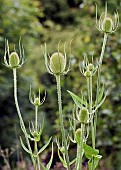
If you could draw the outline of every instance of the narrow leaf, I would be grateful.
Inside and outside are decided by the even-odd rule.
[[[105,100],[107,95],[105,93],[105,95],[99,104],[98,104],[93,112],[94,113],[98,110],[99,106],[100,108],[101,106]]]
[[[69,94],[70,94],[76,105],[80,108],[82,108],[82,104],[83,105],[87,106],[87,102],[76,95],[68,90],[67,90]]]
[[[60,154],[59,149],[58,150],[58,155],[60,160],[65,168],[67,168],[67,164],[66,163],[63,159]]]
[[[52,151],[50,160],[47,165],[46,168],[49,170],[51,166],[53,159],[53,142],[52,145]]]
[[[38,151],[38,155],[46,149],[46,148],[49,144],[52,138],[52,136],[45,145]]]
[[[104,84],[103,84],[99,94],[98,97],[98,103],[101,101],[104,93]]]
[[[22,146],[25,151],[31,155],[32,154],[31,150],[30,152],[29,149],[27,149],[23,142],[22,138],[20,136],[20,141]]]

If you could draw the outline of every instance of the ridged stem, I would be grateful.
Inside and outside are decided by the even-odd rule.
[[[92,112],[92,75],[91,77],[87,78],[87,83],[88,93],[89,107],[89,112],[92,118],[91,122],[91,126],[92,140],[92,146],[94,150],[95,148],[95,131],[94,126],[93,119],[92,115],[93,117]]]
[[[108,36],[108,34],[106,33],[104,33],[103,43],[101,52],[100,57],[100,62],[99,60],[100,65],[99,63],[98,73],[97,84],[96,100],[96,104],[98,104],[98,98],[100,86],[100,80],[101,66],[104,54],[105,49]],[[96,113],[95,114],[94,119],[94,123],[95,137],[96,135],[96,131],[97,119],[97,115],[98,109]]]
[[[85,128],[85,124],[81,123],[81,130],[80,139],[80,143],[78,145],[77,149],[78,149],[77,153],[77,157],[76,168],[75,170],[82,170],[82,164],[83,150],[83,141]]]
[[[38,121],[38,106],[35,106],[35,131],[38,132],[38,127],[37,129]],[[38,168],[38,170],[40,170],[40,164],[39,155],[37,155],[37,161],[36,170],[37,170],[37,166]],[[38,154],[37,141],[36,140],[34,141],[35,145],[35,154]]]
[[[16,68],[14,68],[13,71],[14,85],[14,98],[17,111],[20,123],[23,129],[24,134],[25,136],[26,142],[28,146],[29,151],[32,153],[31,147],[29,141],[26,129],[24,123],[24,121],[23,121],[19,106],[18,102],[17,91],[17,81]],[[35,167],[35,162],[32,156],[33,155],[30,155],[31,157],[32,162],[34,167]]]
[[[38,122],[37,124],[38,118],[38,106],[35,106],[35,130],[37,133],[37,126]]]
[[[68,151],[67,146],[67,142],[65,132],[63,119],[62,106],[61,91],[60,76],[61,75],[56,75],[57,88],[58,100],[59,112],[60,126],[62,135],[62,139],[64,146],[65,150],[65,154],[67,166],[67,170],[70,170],[69,159]]]
[[[37,161],[36,170],[40,170],[40,164],[39,155],[36,154],[38,154],[37,141],[34,141],[35,149],[35,153],[37,156]]]
[[[95,136],[96,138],[95,134],[94,121],[93,123],[94,119],[94,118],[92,114],[93,114],[92,111],[92,77],[91,75],[88,79],[87,77],[87,82],[88,94],[89,106],[89,110],[91,117],[91,127],[92,141],[92,146],[94,150],[95,148]],[[94,165],[92,162],[92,165],[91,170],[94,170]],[[92,160],[93,162],[93,159]]]
[[[76,161],[74,170],[77,170],[78,163],[79,151],[79,144],[77,142],[77,148]]]

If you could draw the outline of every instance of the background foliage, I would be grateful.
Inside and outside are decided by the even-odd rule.
[[[79,70],[78,65],[79,61],[81,61],[85,52],[91,57],[92,52],[94,51],[94,59],[98,58],[101,50],[103,36],[95,27],[95,5],[93,0],[86,1],[76,0],[30,0],[1,0],[0,3],[0,130],[0,144],[2,148],[19,146],[19,136],[22,135],[20,130],[12,93],[13,92],[12,77],[12,70],[7,69],[3,64],[4,48],[5,38],[8,38],[12,52],[15,43],[17,50],[19,38],[22,37],[22,41],[24,46],[27,60],[23,67],[18,71],[19,99],[21,109],[27,126],[28,126],[28,121],[34,118],[33,108],[28,99],[29,85],[32,84],[33,89],[37,91],[38,87],[41,87],[42,94],[44,93],[44,89],[47,89],[47,97],[45,103],[40,109],[40,121],[45,117],[45,126],[42,143],[46,141],[51,135],[55,136],[59,136],[59,126],[55,78],[47,73],[44,64],[43,51],[42,44],[47,43],[48,54],[57,50],[57,44],[61,39],[61,50],[63,50],[63,45],[66,41],[67,54],[69,55],[69,44],[72,39],[71,71],[67,75],[62,78],[62,88],[63,104],[65,119],[65,125],[68,130],[68,117],[71,115],[73,107],[73,103],[67,91],[68,90],[72,91],[77,94],[80,94],[81,90],[86,92],[85,81]],[[120,27],[117,32],[109,36],[104,57],[102,72],[101,82],[105,84],[105,87],[108,92],[108,96],[99,113],[98,118],[97,145],[100,149],[104,159],[102,162],[107,168],[112,169],[115,165],[115,170],[120,170],[119,161],[121,154],[121,77],[121,40]],[[108,0],[108,10],[111,16],[116,8],[121,14],[121,4],[120,0]],[[105,0],[98,0],[98,16],[104,10]],[[18,148],[15,152],[19,152]]]

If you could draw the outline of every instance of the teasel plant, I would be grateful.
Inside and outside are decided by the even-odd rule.
[[[101,89],[101,81],[100,83],[101,77],[101,68],[104,55],[105,50],[108,37],[110,34],[115,33],[115,30],[116,32],[119,26],[119,15],[117,9],[114,13],[114,16],[112,17],[110,17],[107,11],[107,1],[105,4],[105,10],[100,16],[98,20],[97,13],[98,15],[97,10],[97,4],[96,7],[96,27],[102,34],[103,32],[104,37],[103,38],[103,42],[101,51],[99,59],[97,73],[98,71],[97,76],[97,84],[96,101],[96,106],[99,102],[100,98],[98,95],[103,90],[103,86]],[[97,116],[98,108],[94,115],[94,131],[96,137],[96,132],[97,120]]]
[[[55,51],[51,56],[49,54],[48,56],[46,44],[45,45],[44,55],[45,59],[45,65],[47,70],[49,74],[54,75],[56,79],[57,89],[58,100],[59,114],[60,125],[62,136],[62,143],[64,150],[63,158],[61,159],[60,157],[60,159],[64,166],[65,168],[66,166],[67,170],[70,170],[70,164],[71,164],[69,160],[69,155],[68,151],[69,147],[67,143],[67,139],[68,137],[65,132],[64,123],[63,113],[62,106],[61,88],[61,76],[66,75],[70,70],[70,60],[67,68],[67,56],[65,46],[66,48],[66,42],[64,45],[64,51],[62,54],[60,51],[60,47],[59,49],[60,43],[59,41],[58,45],[58,49],[56,53]],[[71,41],[70,43],[70,56],[71,54]],[[57,144],[59,151],[60,149],[59,144]]]
[[[24,134],[26,140],[27,148],[25,145],[21,137],[20,138],[21,145],[26,152],[30,155],[34,169],[35,170],[41,170],[39,169],[45,170],[49,170],[51,166],[53,158],[53,142],[52,145],[52,152],[51,157],[46,167],[43,165],[39,158],[39,154],[44,151],[49,144],[52,138],[51,138],[46,142],[44,146],[42,146],[38,151],[38,142],[40,142],[40,141],[44,126],[44,120],[42,124],[43,125],[39,125],[38,120],[38,108],[43,104],[45,100],[46,92],[44,97],[41,101],[40,96],[40,90],[39,88],[39,92],[37,97],[35,94],[32,94],[31,86],[30,85],[29,99],[31,103],[35,106],[35,123],[32,122],[32,120],[30,124],[29,122],[29,129],[30,133],[27,132],[25,125],[20,109],[18,102],[17,87],[17,69],[22,67],[22,66],[25,62],[25,58],[23,45],[21,45],[20,39],[19,44],[19,56],[15,49],[15,45],[14,47],[14,51],[10,53],[9,48],[8,40],[6,40],[5,43],[5,47],[4,64],[5,66],[13,70],[14,89],[14,98],[17,111],[19,119],[21,129]],[[32,140],[34,143],[34,150],[33,152],[30,143]]]
[[[93,56],[92,58],[92,62],[89,62],[87,56],[84,56],[84,60],[80,63],[80,70],[82,74],[86,79],[87,81],[87,96],[84,96],[82,93],[81,97],[80,97],[69,91],[68,91],[72,98],[76,106],[76,108],[73,114],[72,120],[71,118],[70,121],[70,125],[72,130],[73,128],[73,140],[71,136],[70,135],[70,140],[75,143],[77,143],[77,154],[76,159],[75,170],[82,170],[82,159],[84,154],[86,158],[89,159],[88,164],[89,170],[93,170],[97,168],[98,162],[101,158],[102,157],[99,153],[99,150],[95,148],[95,139],[96,137],[94,131],[94,122],[93,124],[95,114],[97,111],[101,106],[105,100],[106,96],[106,95],[104,92],[104,86],[102,86],[102,88],[98,96],[99,100],[97,105],[96,101],[97,100],[93,101],[92,90],[92,78],[96,73],[99,66],[99,63],[94,65],[93,60]],[[92,146],[90,146],[87,144],[88,136],[89,138],[90,129],[91,129],[92,142]],[[78,127],[80,128],[75,128]]]
[[[97,4],[96,7],[96,28],[101,32],[104,34],[103,43],[101,52],[100,57],[96,63],[95,65],[93,62],[93,54],[92,57],[92,61],[90,62],[86,54],[84,57],[84,61],[80,62],[79,67],[82,74],[86,79],[87,81],[87,98],[86,100],[84,96],[80,98],[73,93],[69,91],[68,91],[73,99],[75,104],[76,104],[76,107],[81,109],[81,106],[85,111],[85,115],[86,113],[86,109],[88,113],[88,118],[86,123],[81,122],[81,128],[75,130],[76,125],[75,121],[80,121],[78,120],[80,119],[76,120],[74,115],[72,119],[70,124],[75,134],[79,136],[80,134],[80,143],[75,140],[77,138],[74,134],[75,138],[71,141],[75,142],[77,142],[77,154],[76,161],[75,170],[81,170],[82,168],[82,161],[83,153],[89,159],[88,164],[89,170],[93,170],[97,168],[98,162],[102,157],[103,156],[99,155],[99,150],[95,149],[96,134],[97,118],[98,110],[105,100],[106,96],[104,85],[101,85],[100,78],[101,80],[101,70],[102,62],[106,45],[107,39],[109,34],[113,33],[117,30],[119,23],[119,16],[117,10],[114,14],[114,20],[108,16],[107,11],[107,4],[106,2],[105,8],[105,12],[102,13],[98,22],[97,15]],[[93,88],[92,90],[93,77],[97,72],[97,83],[96,98],[94,102],[93,100]],[[91,129],[92,142],[92,146],[87,145],[86,142],[89,135],[89,129]],[[86,139],[85,136],[85,128],[86,126],[83,125],[87,124],[87,134]],[[82,154],[80,155],[78,154],[78,150]]]
[[[91,114],[90,109],[90,103],[88,102],[88,98],[84,97],[83,95],[80,97],[69,91],[68,91],[72,98],[76,106],[76,110],[75,108],[74,110],[72,118],[70,118],[70,126],[73,132],[73,135],[69,135],[70,139],[72,142],[77,144],[77,152],[76,159],[75,170],[81,170],[82,168],[82,159],[84,155],[85,155],[87,159],[89,159],[88,163],[89,169],[90,170],[97,168],[98,162],[102,156],[100,155],[99,154],[99,150],[95,149],[87,144],[88,136],[89,138],[90,127],[91,121],[92,123],[93,116],[96,110],[101,106],[104,101],[105,97],[103,98],[99,104],[99,105],[96,106],[92,112]],[[94,162],[93,160],[94,158]]]
[[[75,168],[73,169],[78,170],[82,169],[82,160],[84,152],[83,153],[84,146],[83,146],[86,141],[86,130],[88,130],[88,126],[87,128],[86,125],[89,121],[89,114],[87,108],[82,106],[81,102],[80,105],[80,107],[78,107],[74,105],[73,114],[72,118],[69,119],[71,131],[72,131],[72,135],[69,135],[69,137],[72,142],[73,143],[77,144],[77,151],[75,167]],[[77,101],[72,92],[68,91],[74,100],[74,101],[76,100]],[[79,127],[77,129],[77,125],[81,127]],[[88,132],[87,135],[88,137]]]

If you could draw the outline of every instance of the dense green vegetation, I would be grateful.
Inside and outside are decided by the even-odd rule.
[[[22,69],[19,69],[19,103],[27,125],[28,127],[28,120],[31,120],[34,116],[33,108],[28,99],[29,85],[31,84],[33,89],[37,90],[39,86],[44,95],[44,89],[47,89],[47,95],[46,100],[39,113],[40,115],[39,119],[45,118],[45,125],[44,134],[42,140],[42,144],[52,135],[59,136],[59,122],[58,118],[55,81],[54,77],[48,74],[45,69],[42,44],[47,43],[48,54],[56,51],[58,42],[61,40],[61,48],[63,51],[63,44],[67,42],[66,49],[69,56],[70,41],[73,39],[72,44],[71,67],[71,71],[63,78],[62,85],[63,106],[65,118],[65,125],[68,130],[68,118],[72,112],[73,106],[73,102],[66,90],[72,91],[77,95],[86,89],[85,85],[85,81],[78,68],[78,64],[83,58],[84,53],[91,57],[92,52],[94,51],[94,59],[99,56],[103,36],[95,27],[95,5],[93,0],[83,3],[81,0],[55,0],[51,1],[45,0],[22,0],[12,1],[6,0],[1,0],[0,5],[0,111],[0,144],[2,148],[11,147],[15,147],[19,142],[19,136],[22,135],[19,129],[19,125],[13,98],[12,94],[13,90],[12,81],[12,71],[3,66],[3,62],[5,39],[6,37],[9,41],[12,52],[15,43],[17,47],[20,36],[21,36],[24,47],[27,60]],[[102,81],[105,85],[105,87],[108,91],[108,95],[106,100],[102,107],[98,117],[97,145],[101,150],[104,159],[102,162],[107,169],[112,169],[115,164],[115,170],[120,170],[121,142],[121,73],[121,42],[120,27],[115,34],[110,35],[108,41],[104,57],[102,75]],[[121,5],[119,0],[110,0],[108,3],[108,11],[113,18],[113,12],[117,7],[120,15],[121,11]],[[105,1],[98,1],[99,15],[104,8]],[[111,162],[113,159],[113,165]]]

